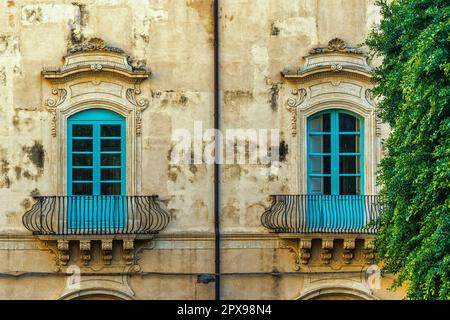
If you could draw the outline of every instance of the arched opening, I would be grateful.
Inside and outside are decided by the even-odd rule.
[[[124,208],[126,191],[126,129],[125,118],[115,112],[105,109],[95,108],[79,112],[67,118],[67,187],[68,195],[67,204],[69,216],[67,222],[69,229],[76,230],[122,228],[126,223],[125,219],[126,213]]]
[[[313,289],[308,290],[299,297],[298,296],[297,300],[375,300],[378,299],[368,291],[362,288],[361,286],[357,287],[343,287],[339,286],[329,285],[330,286],[321,287]]]
[[[339,109],[328,109],[314,114],[307,118],[307,186],[306,221],[309,228],[324,228],[332,230],[339,228],[360,228],[366,225],[364,186],[364,122],[362,118],[350,112]]]
[[[335,195],[359,195],[364,193],[364,174],[363,144],[364,138],[364,122],[362,118],[350,112],[337,109],[332,109],[317,113],[309,117],[307,123],[307,154],[308,194]]]
[[[108,288],[100,288],[95,287],[91,288],[87,288],[67,293],[61,296],[58,300],[133,300],[134,298],[133,296],[120,290]]]

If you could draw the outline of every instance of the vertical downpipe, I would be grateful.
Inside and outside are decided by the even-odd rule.
[[[220,234],[220,172],[219,155],[221,150],[218,149],[221,148],[219,138],[217,134],[218,130],[220,130],[220,123],[221,117],[220,113],[219,78],[219,0],[213,0],[214,31],[214,128],[216,129],[215,134],[215,151],[214,174],[214,221],[215,243],[215,300],[221,300],[220,292],[221,286],[220,282],[221,278],[221,262],[220,241],[221,243]]]

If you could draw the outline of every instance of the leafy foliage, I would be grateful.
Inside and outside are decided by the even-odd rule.
[[[382,21],[370,34],[366,42],[373,54],[382,56],[384,60],[381,66],[375,70],[376,87],[375,93],[379,100],[379,116],[391,126],[392,131],[385,143],[387,154],[380,164],[379,181],[382,189],[381,196],[385,206],[381,219],[381,229],[376,240],[377,256],[384,264],[383,271],[398,274],[394,287],[407,283],[409,299],[450,299],[450,58],[450,2],[446,0],[382,0],[377,3],[381,7]]]

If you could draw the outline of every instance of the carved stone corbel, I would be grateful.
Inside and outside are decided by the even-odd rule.
[[[80,240],[80,256],[83,263],[83,265],[87,266],[89,263],[91,259],[91,253],[90,255],[91,247],[91,241],[89,240]]]
[[[102,259],[106,265],[110,265],[112,260],[112,251],[113,241],[111,240],[103,240],[101,241]]]
[[[133,264],[134,260],[134,240],[130,239],[124,239],[123,242],[123,257],[126,262],[127,265],[129,265]]]
[[[369,239],[365,239],[364,243],[363,252],[363,257],[365,261],[366,264],[373,264],[375,258],[374,249],[374,244],[373,240]]]
[[[332,256],[332,253],[334,242],[332,238],[324,238],[323,237],[322,242],[321,259],[323,264],[329,264],[331,260]]]
[[[304,101],[306,97],[307,93],[305,89],[304,88],[300,88],[291,92],[293,96],[294,97],[289,97],[287,100],[286,106],[287,110],[291,113],[291,128],[292,136],[296,136],[297,132],[297,109]]]
[[[346,238],[348,239],[344,239],[343,246],[343,259],[345,264],[349,264],[353,258],[354,254],[355,244],[355,239],[351,238]]]
[[[60,265],[66,266],[70,258],[69,253],[69,241],[67,240],[58,240],[57,243],[58,252],[59,260]]]
[[[304,265],[308,264],[309,261],[311,256],[311,249],[312,243],[311,239],[301,239],[299,242],[299,255],[301,264],[305,264]]]

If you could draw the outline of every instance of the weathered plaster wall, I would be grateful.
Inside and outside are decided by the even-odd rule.
[[[90,37],[101,37],[109,45],[123,48],[132,58],[134,65],[148,67],[153,71],[152,78],[142,86],[143,93],[150,101],[150,107],[143,115],[143,149],[142,164],[145,172],[142,178],[142,194],[157,194],[164,199],[172,215],[173,222],[169,228],[176,230],[187,228],[199,231],[212,230],[211,196],[204,197],[212,187],[211,167],[205,165],[187,166],[171,166],[168,160],[171,144],[172,130],[178,128],[193,130],[193,120],[203,121],[205,128],[211,127],[212,119],[212,30],[212,16],[211,5],[204,1],[119,1],[100,0],[96,1],[1,1],[0,8],[3,27],[0,36],[1,104],[0,154],[1,160],[0,191],[0,231],[16,233],[25,231],[20,222],[21,216],[30,204],[29,194],[38,192],[43,195],[52,195],[56,194],[49,153],[54,142],[50,135],[50,116],[44,107],[45,95],[50,87],[48,81],[42,78],[40,72],[45,67],[61,65],[68,46],[78,43]]]
[[[212,272],[214,267],[213,241],[194,238],[174,241],[176,235],[182,233],[205,234],[209,237],[213,231],[213,167],[205,164],[175,165],[169,164],[169,153],[173,146],[171,135],[174,129],[186,129],[193,132],[194,121],[202,121],[204,129],[213,127],[213,47],[212,2],[203,0],[179,0],[173,1],[151,0],[46,0],[0,0],[0,236],[0,272],[52,272],[54,256],[22,226],[21,217],[31,204],[31,194],[52,195],[56,193],[54,164],[50,162],[54,139],[51,135],[50,115],[43,105],[51,86],[41,75],[42,67],[61,66],[67,47],[92,37],[102,38],[110,45],[124,49],[131,57],[134,65],[152,69],[152,77],[142,85],[142,95],[150,100],[150,106],[143,114],[142,137],[142,194],[159,194],[170,212],[172,220],[155,249],[145,251],[140,262],[143,271],[190,272]],[[261,226],[260,217],[269,204],[267,196],[276,193],[293,193],[296,189],[292,173],[295,169],[289,114],[285,108],[285,101],[293,86],[281,79],[280,72],[285,67],[299,65],[310,48],[338,36],[353,45],[361,44],[371,25],[380,18],[372,0],[259,0],[256,6],[254,2],[239,0],[221,0],[220,11],[220,51],[222,128],[280,129],[282,162],[278,175],[261,175],[262,165],[224,165],[222,172],[222,228],[225,233],[255,233],[255,240],[224,240],[223,271],[228,272],[292,270],[292,258],[288,250],[279,248],[278,242]],[[275,278],[271,276],[247,276],[238,278],[223,278],[223,298],[276,298],[291,299],[299,297],[307,277],[301,276]],[[213,298],[213,284],[197,284],[195,276],[132,277],[129,283],[137,298]],[[53,299],[61,297],[67,280],[63,277],[30,277],[0,280],[0,298],[36,298]],[[383,290],[378,297],[392,297]],[[388,133],[383,127],[383,137]]]
[[[222,122],[223,129],[230,128],[280,129],[280,156],[281,164],[278,175],[265,175],[259,174],[265,166],[245,165],[224,165],[222,171],[224,182],[222,189],[224,195],[222,216],[224,229],[230,231],[264,231],[260,223],[259,218],[267,205],[267,194],[280,194],[299,193],[294,173],[304,151],[293,148],[296,139],[301,139],[305,128],[301,128],[300,137],[292,137],[290,133],[290,124],[291,118],[285,107],[286,101],[292,89],[298,88],[293,84],[281,78],[280,71],[287,67],[300,66],[311,48],[318,45],[325,45],[333,38],[338,37],[355,47],[363,43],[370,28],[379,18],[377,8],[372,1],[346,0],[259,1],[256,6],[249,1],[222,1],[221,18],[221,76],[223,117]],[[382,136],[386,136],[387,132],[383,126]],[[371,65],[376,65],[380,61],[372,61]]]

